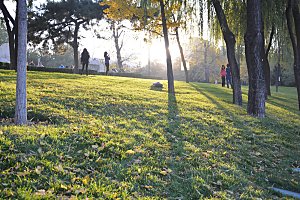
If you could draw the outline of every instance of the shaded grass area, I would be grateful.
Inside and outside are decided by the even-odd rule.
[[[35,123],[28,127],[12,126],[10,118],[14,116],[15,73],[11,71],[0,71],[0,163],[0,198],[64,198],[131,199],[207,199],[220,198],[227,199],[280,198],[279,194],[270,191],[268,187],[274,186],[300,193],[300,175],[291,171],[291,167],[300,167],[300,115],[297,109],[296,90],[289,88],[282,88],[278,94],[274,92],[267,104],[267,118],[257,119],[246,115],[246,90],[243,91],[244,107],[239,107],[231,104],[232,99],[231,90],[217,85],[176,82],[176,98],[169,96],[165,88],[160,91],[150,90],[153,80],[99,76],[87,76],[34,72],[28,73],[28,115]]]

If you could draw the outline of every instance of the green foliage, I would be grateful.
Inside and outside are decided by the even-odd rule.
[[[105,76],[84,76],[67,74],[32,72],[28,72],[28,114],[33,123],[29,126],[15,126],[11,122],[14,111],[15,85],[15,72],[0,70],[0,172],[0,199],[56,199],[60,198],[129,199],[267,199],[281,198],[267,188],[273,186],[299,192],[300,177],[289,169],[299,166],[300,148],[299,144],[300,134],[300,114],[297,110],[296,88],[282,88],[269,99],[267,105],[267,118],[257,119],[247,115],[245,109],[232,104],[231,90],[217,85],[176,82],[177,99],[169,98],[165,88],[161,91],[150,90],[153,80],[134,79]],[[247,93],[243,87],[244,96]]]
[[[38,44],[43,42],[44,46],[49,48],[54,44],[54,48],[59,46],[60,44],[69,43],[73,48],[78,44],[74,40],[78,40],[78,30],[82,25],[84,29],[89,29],[92,24],[92,19],[101,19],[103,15],[103,8],[98,3],[91,0],[68,0],[64,1],[49,1],[45,4],[38,8],[31,10],[28,15],[29,17],[29,26],[28,37],[30,41],[34,44]]]

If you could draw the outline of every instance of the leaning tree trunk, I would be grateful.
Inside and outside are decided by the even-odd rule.
[[[27,102],[26,81],[26,60],[27,32],[27,11],[26,0],[19,0],[18,3],[18,25],[19,29],[18,38],[18,53],[17,74],[16,95],[15,121],[15,123],[19,125],[28,123],[27,122],[27,105],[26,107]]]
[[[164,1],[162,0],[160,0],[161,16],[162,20],[162,24],[164,37],[166,54],[167,68],[168,87],[168,93],[171,94],[175,95],[174,83],[174,79],[172,65],[171,55],[169,49],[169,42],[167,25],[166,20],[164,5]]]
[[[236,60],[235,53],[235,45],[236,41],[234,35],[229,28],[227,22],[226,17],[220,3],[218,0],[212,0],[220,25],[222,30],[222,33],[226,44],[227,52],[227,57],[232,71],[233,91],[233,103],[241,106],[242,104],[242,95],[240,77],[240,70]]]
[[[268,58],[269,53],[272,43],[273,38],[275,31],[275,27],[276,26],[272,25],[272,29],[270,35],[270,37],[268,45],[266,52],[265,69],[265,74],[266,90],[266,99],[268,95],[271,96],[271,79],[270,66]]]
[[[183,48],[182,48],[179,36],[178,27],[176,27],[175,30],[176,38],[180,53],[181,59],[185,73],[186,81],[186,83],[189,83],[189,79],[187,67],[186,62],[183,51]]]
[[[262,118],[265,117],[265,89],[266,91],[265,82],[264,61],[266,58],[264,47],[264,39],[263,24],[261,6],[261,0],[247,0],[247,27],[245,37],[245,41],[246,59],[248,71],[249,80],[248,103],[247,112],[251,115]]]
[[[299,0],[288,0],[288,5],[286,11],[287,24],[293,48],[294,56],[294,73],[298,96],[298,108],[300,111],[300,21],[299,4]],[[293,27],[293,25],[295,28],[295,33]]]

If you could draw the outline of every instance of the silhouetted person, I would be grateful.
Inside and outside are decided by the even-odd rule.
[[[225,87],[225,82],[226,72],[225,67],[223,64],[221,68],[220,74],[222,81],[222,87]]]
[[[85,65],[86,67],[86,75],[88,75],[88,68],[89,60],[90,56],[89,53],[86,48],[84,48],[82,53],[81,54],[82,71],[81,74],[82,74],[84,70]]]
[[[231,75],[231,69],[229,64],[227,64],[226,71],[226,78],[227,88],[229,88],[229,84],[232,89]]]
[[[109,63],[110,57],[106,51],[104,53],[104,57],[106,69],[106,76],[108,74],[109,68]]]

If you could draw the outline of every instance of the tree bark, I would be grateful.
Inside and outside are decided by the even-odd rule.
[[[171,94],[175,95],[174,83],[174,79],[172,65],[171,55],[169,49],[169,44],[168,31],[167,26],[165,13],[164,2],[163,0],[160,0],[161,16],[162,20],[162,24],[164,37],[166,54],[167,69],[168,87],[168,93]]]
[[[294,57],[294,73],[298,96],[298,108],[300,111],[300,20],[299,5],[299,1],[297,0],[288,0],[288,5],[286,11],[287,24],[293,49]],[[295,28],[295,33],[293,27],[293,25]]]
[[[179,36],[178,27],[176,27],[175,30],[176,38],[180,53],[181,59],[185,73],[186,81],[186,83],[189,83],[189,79],[187,67],[185,57],[183,52],[183,48],[182,48]]]
[[[266,88],[265,81],[265,64],[266,56],[264,46],[264,39],[263,24],[261,6],[261,0],[247,0],[247,27],[245,37],[246,59],[248,71],[249,80],[248,103],[247,110],[248,114],[261,118],[265,118],[265,92]]]
[[[268,95],[271,96],[271,80],[270,65],[268,59],[269,52],[272,45],[272,42],[275,31],[275,27],[276,26],[272,25],[272,29],[270,34],[270,38],[267,49],[266,50],[266,58],[265,62],[266,60],[265,67],[265,73],[266,89],[266,99]]]
[[[73,53],[74,57],[74,72],[77,73],[79,72],[79,67],[78,52],[78,34],[80,26],[80,23],[76,23],[74,33],[74,38],[72,46],[73,47],[74,55]]]
[[[18,3],[18,25],[19,29],[18,38],[18,53],[17,74],[16,95],[15,121],[16,124],[19,125],[27,124],[27,101],[26,80],[26,72],[27,68],[26,64],[27,58],[26,60],[27,33],[27,11],[26,0],[19,0]]]
[[[117,22],[113,21],[112,24],[112,28],[114,41],[116,50],[117,58],[117,63],[120,70],[123,70],[123,63],[121,54],[122,44],[120,47],[119,43],[119,39],[121,35],[121,33],[119,33],[118,27],[116,27],[115,23]]]
[[[242,105],[242,95],[240,77],[240,70],[236,60],[235,53],[235,45],[236,41],[234,35],[229,28],[227,22],[226,17],[219,1],[220,0],[212,0],[213,4],[222,30],[223,37],[225,41],[227,50],[227,56],[229,64],[231,67],[232,72],[233,90],[233,103],[237,105]]]

